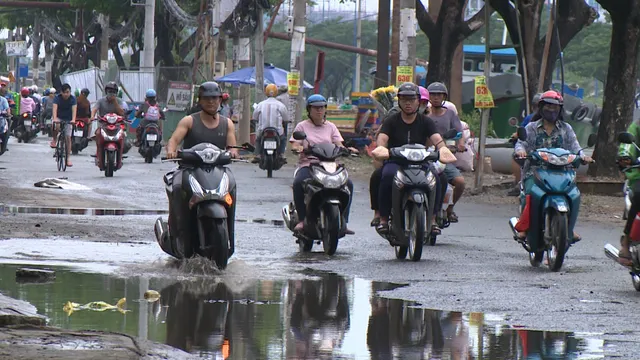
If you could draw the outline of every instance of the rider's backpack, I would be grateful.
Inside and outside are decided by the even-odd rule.
[[[156,105],[152,105],[148,104],[148,108],[145,114],[145,120],[156,121],[160,120],[160,110],[157,104]]]

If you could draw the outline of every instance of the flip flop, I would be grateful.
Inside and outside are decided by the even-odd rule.
[[[380,218],[378,217],[374,217],[370,224],[371,227],[377,227],[380,223]]]
[[[434,225],[433,224],[431,233],[435,235],[441,235],[441,230],[438,226]]]
[[[457,223],[459,220],[456,213],[453,211],[449,212],[447,212],[448,219],[450,223]]]
[[[379,234],[384,235],[388,234],[389,230],[389,228],[388,224],[385,224],[381,223],[376,226],[376,230]]]

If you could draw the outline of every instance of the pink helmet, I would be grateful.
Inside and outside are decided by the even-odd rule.
[[[420,102],[427,101],[427,102],[431,100],[430,99],[429,93],[427,89],[421,86],[419,86],[420,98]]]

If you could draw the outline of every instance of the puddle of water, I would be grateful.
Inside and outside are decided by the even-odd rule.
[[[360,279],[345,279],[334,274],[307,273],[313,277],[294,280],[255,280],[239,286],[221,277],[197,277],[179,282],[173,279],[135,277],[126,279],[102,274],[81,273],[56,267],[56,279],[53,283],[24,285],[15,282],[16,265],[0,265],[0,289],[4,294],[30,302],[50,320],[50,325],[76,330],[92,329],[121,332],[159,342],[208,358],[253,359],[443,359],[451,358],[504,359],[551,358],[590,359],[603,357],[603,342],[598,335],[516,329],[501,325],[494,319],[479,313],[467,314],[424,309],[415,303],[375,296],[376,292],[396,288],[401,285],[372,282]],[[103,301],[114,305],[121,297],[126,297],[129,312],[80,310],[67,317],[62,306],[68,301],[83,304],[94,301]],[[148,289],[157,290],[161,296],[157,302],[140,301]]]
[[[70,208],[48,207],[24,206],[4,205],[0,205],[0,214],[4,213],[15,214],[40,214],[63,215],[74,215],[97,216],[117,216],[140,215],[159,215],[168,214],[168,210],[146,210],[124,209],[108,209],[86,208]]]

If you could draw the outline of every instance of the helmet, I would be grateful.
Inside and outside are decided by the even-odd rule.
[[[448,95],[448,91],[447,86],[440,82],[435,82],[430,84],[427,88],[428,92],[431,94],[443,94]]]
[[[280,94],[284,93],[288,91],[288,86],[286,85],[280,85],[278,88],[278,90]]]
[[[229,99],[230,95],[229,94],[225,92],[225,93],[222,94],[222,99],[225,100]]]
[[[48,96],[50,94],[50,90],[49,89],[45,89],[44,92],[44,96]]]
[[[421,86],[419,86],[420,97],[420,101],[429,101],[430,99],[429,91],[425,88]]]
[[[51,95],[52,94],[56,94],[56,92],[57,92],[55,88],[53,88],[53,87],[49,89]]]
[[[148,98],[153,98],[157,96],[156,91],[153,89],[148,89],[146,92],[145,96]]]
[[[532,103],[536,105],[537,106],[541,98],[542,94],[543,93],[538,93],[533,96]]]
[[[562,106],[563,104],[563,97],[559,93],[554,90],[550,90],[541,94],[540,101],[539,99],[538,106],[541,108],[545,103],[548,104],[553,104]]]
[[[22,96],[26,96],[30,95],[30,90],[28,88],[24,87],[23,87],[20,92]]]
[[[277,86],[274,84],[270,84],[266,86],[265,91],[265,95],[269,97],[274,97],[278,95],[278,93]]]
[[[198,96],[201,97],[221,97],[222,95],[221,89],[217,83],[212,81],[208,81],[201,84],[198,91]]]
[[[84,88],[81,90],[81,94],[85,94],[83,95],[88,96],[90,94],[90,90],[88,88]]]
[[[104,88],[105,92],[105,93],[110,91],[107,90],[113,90],[111,91],[117,93],[119,89],[118,85],[115,82],[111,81],[106,84]]]
[[[76,89],[74,94],[77,98],[80,94],[80,90],[78,89]]]
[[[35,92],[38,92],[39,89],[37,85],[33,84],[35,85],[32,85],[31,89]]]
[[[325,106],[326,108],[327,104],[327,101],[324,96],[323,96],[319,94],[314,94],[310,96],[309,96],[306,103],[307,108],[311,106],[318,107]]]
[[[420,96],[420,91],[417,85],[413,83],[409,82],[405,82],[398,88],[397,95],[400,96]]]

